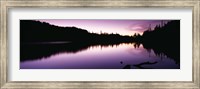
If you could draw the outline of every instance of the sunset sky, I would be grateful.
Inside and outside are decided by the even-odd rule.
[[[166,22],[170,21],[168,20],[90,20],[78,19],[80,20],[72,19],[41,19],[38,21],[45,22],[46,22],[50,24],[65,27],[71,27],[73,26],[84,29],[90,32],[96,33],[100,33],[102,30],[103,34],[104,32],[109,33],[117,33],[123,35],[134,35],[134,33],[138,33],[142,34],[144,31],[148,29],[150,24],[151,24],[151,28],[153,29],[156,25],[161,24],[161,21]]]

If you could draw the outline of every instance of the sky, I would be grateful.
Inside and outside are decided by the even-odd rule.
[[[136,33],[142,34],[145,31],[151,26],[152,29],[157,25],[161,24],[161,21],[163,21],[165,23],[169,21],[169,20],[97,20],[99,19],[94,20],[76,19],[41,19],[36,21],[45,22],[46,22],[53,25],[64,27],[76,27],[84,29],[88,31],[88,32],[95,33],[101,33],[99,32],[106,33],[117,33],[121,35],[128,35],[130,36],[135,34]]]

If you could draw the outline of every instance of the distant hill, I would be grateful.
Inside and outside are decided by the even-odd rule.
[[[89,33],[87,30],[75,27],[61,27],[49,24],[49,23],[42,22],[38,21],[30,20],[20,20],[20,40],[22,43],[31,42],[44,42],[61,41],[77,42],[81,42],[98,43],[113,43],[128,42],[133,41],[133,38],[128,36],[122,36],[118,34],[103,34]]]
[[[86,30],[74,27],[60,27],[53,25],[48,24],[48,23],[36,21],[30,20],[20,20],[20,38],[22,42],[35,42],[52,41],[76,41],[87,40],[85,39],[89,37],[86,35],[90,34]]]

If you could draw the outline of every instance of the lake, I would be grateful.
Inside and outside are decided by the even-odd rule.
[[[142,44],[128,43],[122,43],[110,45],[95,45],[81,44],[81,43],[77,45],[77,44],[58,42],[54,42],[56,43],[51,43],[29,44],[25,44],[20,46],[20,69],[180,69],[180,62],[179,64],[180,59],[174,59],[169,57],[165,54],[161,52],[157,53],[156,50],[152,49],[145,49]]]

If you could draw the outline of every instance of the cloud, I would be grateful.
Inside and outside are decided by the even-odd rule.
[[[145,25],[133,24],[129,26],[128,29],[129,31],[133,31],[142,32],[146,30],[147,29]]]
[[[129,28],[131,29],[130,30],[138,31],[139,30],[143,30],[143,27],[139,26],[133,26]]]

